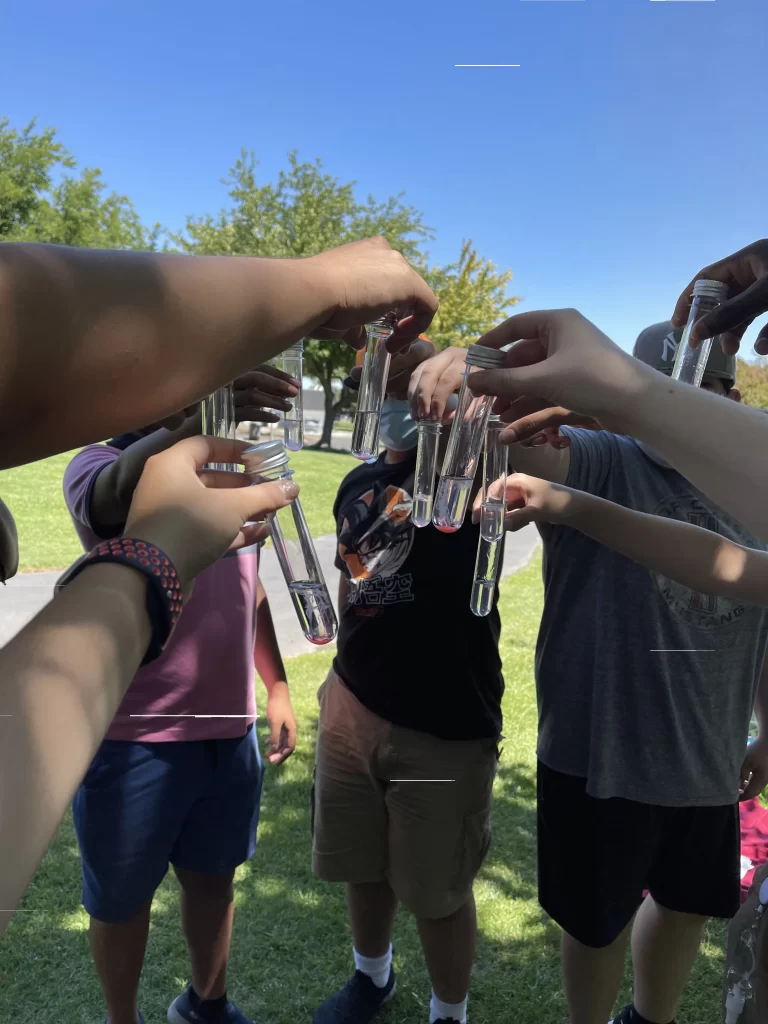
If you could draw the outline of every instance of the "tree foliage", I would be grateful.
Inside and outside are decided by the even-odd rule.
[[[151,249],[155,247],[160,229],[146,229],[128,198],[108,191],[98,168],[85,168],[76,175],[77,166],[72,156],[56,139],[56,130],[48,128],[38,131],[34,120],[20,131],[13,130],[7,118],[0,118],[0,241],[41,242],[95,248]]]
[[[768,409],[768,367],[765,359],[758,359],[752,363],[740,358],[737,362],[737,386],[741,392],[743,402],[748,405]]]
[[[279,258],[303,258],[347,242],[381,234],[423,274],[441,299],[441,308],[429,336],[441,347],[453,343],[465,344],[498,322],[516,300],[506,297],[506,287],[512,276],[509,271],[498,273],[492,263],[479,257],[470,242],[465,242],[457,262],[444,266],[431,265],[422,245],[433,236],[417,210],[404,203],[402,194],[380,202],[370,195],[363,203],[356,196],[354,182],[343,183],[323,170],[321,161],[301,162],[295,152],[289,154],[287,168],[280,171],[274,183],[258,184],[256,157],[244,150],[225,181],[232,206],[215,216],[189,217],[183,234],[172,236],[180,249],[186,253],[243,255]],[[321,444],[329,444],[333,420],[351,398],[344,392],[337,400],[334,385],[346,376],[354,362],[354,353],[342,345],[312,341],[305,346],[306,372],[319,380],[325,394],[325,428]]]

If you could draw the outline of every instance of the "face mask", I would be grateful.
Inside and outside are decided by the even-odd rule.
[[[658,455],[651,449],[641,441],[635,439],[635,442],[638,446],[648,458],[661,468],[667,469],[671,469],[673,468],[668,462]]]
[[[418,438],[418,427],[410,415],[408,402],[386,399],[382,409],[380,429],[380,440],[386,448],[399,452],[408,452],[417,446]]]

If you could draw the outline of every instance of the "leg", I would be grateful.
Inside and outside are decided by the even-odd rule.
[[[538,770],[538,877],[540,906],[563,929],[562,960],[565,992],[572,1024],[607,1024],[622,981],[625,953],[633,918],[642,901],[642,894],[661,843],[661,835],[665,809],[618,799],[595,799],[588,794],[586,780],[557,772],[540,763]]]
[[[492,792],[498,757],[494,741],[447,741],[403,728],[393,730],[394,759],[398,776],[417,781],[393,784],[387,794],[390,823],[390,858],[392,886],[402,903],[415,914],[432,984],[431,1020],[465,1021],[469,986],[476,945],[476,909],[471,888],[487,854],[491,836]],[[447,782],[429,781],[438,779],[455,780]]]
[[[95,967],[104,995],[110,1024],[136,1024],[138,1017],[137,996],[149,929],[151,900],[128,920],[117,923],[104,922],[92,917],[89,930],[89,943]]]
[[[419,933],[435,995],[444,1003],[456,1005],[463,1002],[467,995],[476,948],[476,933],[477,927],[475,901],[473,896],[449,917],[437,920],[417,918]]]
[[[174,868],[181,887],[181,910],[182,924],[190,955],[193,988],[202,1001],[222,998],[226,991],[226,975],[234,915],[233,892],[233,873],[218,875],[206,875]]]
[[[136,1000],[148,933],[152,896],[166,873],[171,850],[188,803],[186,788],[192,773],[182,770],[177,781],[169,748],[183,745],[134,743],[129,741],[105,741],[86,775],[73,803],[73,817],[80,850],[83,875],[83,903],[91,919],[89,934],[91,951],[104,995],[111,1024],[135,1024],[138,1018]]]
[[[391,944],[393,924],[397,908],[397,900],[387,881],[367,883],[347,883],[346,888],[346,896],[355,950],[364,958],[379,958],[387,954]]]
[[[637,915],[632,934],[632,949],[634,973],[634,1007],[640,1015],[655,1024],[666,1024],[674,1020],[682,994],[697,955],[708,918],[668,910],[658,904],[649,895]]]
[[[561,950],[563,976],[570,1024],[605,1024],[609,1019],[620,988],[624,969],[625,953],[631,928],[630,923],[610,945],[602,948],[594,948],[584,945],[564,931]]]

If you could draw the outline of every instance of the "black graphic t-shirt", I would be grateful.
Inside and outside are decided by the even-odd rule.
[[[501,727],[501,701],[504,685],[499,654],[500,620],[496,605],[485,619],[472,615],[470,604],[479,530],[468,518],[456,534],[442,534],[432,526],[416,529],[410,520],[415,456],[391,466],[383,453],[376,462],[355,468],[342,482],[334,507],[338,544],[336,565],[349,579],[349,601],[341,612],[334,670],[366,708],[392,723],[453,740],[499,738]]]

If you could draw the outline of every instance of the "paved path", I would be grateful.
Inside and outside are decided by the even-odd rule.
[[[22,574],[7,583],[6,587],[0,587],[0,647],[8,642],[51,599],[55,583],[60,576],[59,572]],[[268,548],[262,552],[261,576],[269,598],[279,643],[284,657],[322,650],[306,641],[299,628],[290,598],[273,551]],[[502,575],[506,576],[519,570],[529,562],[539,541],[537,529],[533,526],[529,526],[516,533],[507,535]],[[332,534],[314,539],[335,607],[338,587],[338,570],[334,568],[335,538]]]

